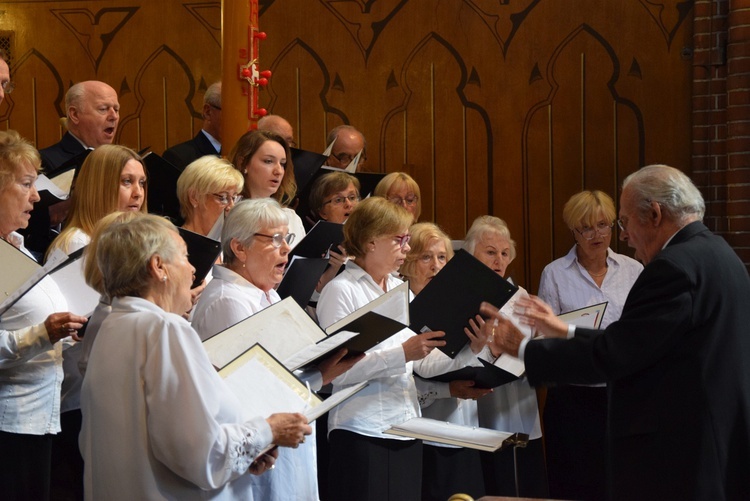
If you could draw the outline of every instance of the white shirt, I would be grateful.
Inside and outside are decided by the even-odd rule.
[[[38,435],[59,433],[60,429],[59,415],[60,401],[60,389],[63,378],[62,361],[62,343],[50,344],[44,322],[49,315],[67,309],[67,304],[55,282],[48,275],[22,297],[0,317],[0,430],[11,433]],[[22,237],[16,233],[11,233],[11,238],[19,242],[20,250],[31,257],[30,253],[20,244]]]
[[[214,264],[212,268],[212,279],[201,294],[192,314],[192,324],[202,341],[281,300],[278,294],[273,288],[266,293],[240,275],[223,265]]]
[[[439,350],[433,350],[427,357],[415,362],[406,362],[402,344],[416,333],[405,328],[367,352],[366,356],[348,371],[333,380],[333,393],[350,385],[369,380],[368,386],[329,412],[329,432],[335,429],[341,429],[367,436],[400,440],[409,440],[406,438],[383,434],[391,425],[402,423],[411,418],[421,416],[412,370],[415,363],[421,375],[430,377],[469,365],[477,365],[477,359],[467,346],[452,360]],[[318,301],[317,312],[321,327],[326,327],[382,295],[384,291],[369,274],[353,261],[348,261],[343,272],[325,286]],[[386,278],[386,289],[391,290],[403,281],[389,274]],[[407,319],[396,319],[403,322]]]
[[[81,394],[83,421],[79,444],[85,464],[84,487],[86,500],[177,499],[254,499],[248,485],[253,475],[246,473],[252,461],[272,440],[272,431],[263,417],[252,416],[251,410],[243,409],[211,364],[196,333],[184,319],[140,298],[126,297],[112,300],[112,311],[103,322],[92,350]]]
[[[84,349],[84,343],[80,342],[65,342],[67,346],[64,345],[63,358],[63,364],[64,378],[61,390],[61,413],[76,409],[80,409],[80,392],[83,379],[83,375],[80,371],[79,365]],[[80,229],[75,229],[72,235],[67,249],[62,250],[69,255],[84,247],[90,243],[91,237]],[[90,332],[87,325],[86,333]]]
[[[603,328],[620,318],[625,301],[630,290],[643,268],[642,264],[631,258],[608,249],[607,260],[608,270],[600,288],[593,279],[578,261],[575,246],[566,255],[547,265],[542,272],[538,296],[550,305],[555,314],[559,314],[606,301],[608,302],[601,326]]]
[[[197,323],[201,326],[198,332],[203,340],[237,323],[279,301],[280,297],[273,288],[267,295],[262,291],[236,273],[223,266],[214,265],[214,278],[201,295],[193,321],[194,327]],[[280,452],[274,469],[251,479],[250,487],[257,499],[276,501],[298,500],[303,501],[318,499],[317,464],[317,454],[314,423],[313,434],[296,449],[285,449]],[[317,381],[310,381],[311,387],[319,389],[321,385],[320,372],[313,371]]]

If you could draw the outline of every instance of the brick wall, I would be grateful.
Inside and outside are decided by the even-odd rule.
[[[693,132],[693,178],[703,193],[707,204],[705,221],[709,228],[721,235],[731,244],[745,264],[750,268],[750,0],[695,0],[694,7]]]

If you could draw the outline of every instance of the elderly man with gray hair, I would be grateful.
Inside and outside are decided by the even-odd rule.
[[[524,360],[530,384],[608,382],[609,404],[607,448],[608,497],[616,499],[750,499],[747,469],[750,459],[750,341],[747,330],[750,322],[750,279],[746,268],[730,246],[701,223],[705,209],[703,197],[687,176],[678,170],[661,164],[642,168],[624,180],[618,221],[621,235],[645,266],[629,293],[620,318],[601,331],[571,327],[559,320],[548,306],[536,297],[518,304],[528,321],[547,337],[564,338],[527,341],[493,306],[483,305],[483,313],[495,319],[495,334],[505,351]]]
[[[193,139],[173,146],[163,152],[163,158],[182,170],[194,160],[207,155],[220,155],[222,138],[221,119],[222,106],[221,101],[221,82],[217,82],[210,85],[205,92],[202,112],[203,124],[202,128]]]

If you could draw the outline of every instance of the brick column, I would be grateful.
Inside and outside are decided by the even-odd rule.
[[[708,226],[727,240],[746,264],[750,267],[750,0],[696,0],[694,6],[693,134],[693,178],[705,197],[707,205],[705,221]]]

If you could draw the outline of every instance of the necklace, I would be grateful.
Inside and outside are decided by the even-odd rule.
[[[602,273],[598,274],[594,274],[594,273],[587,269],[586,270],[590,275],[590,276],[598,278],[601,277],[605,276],[608,270],[606,267],[605,269]]]

